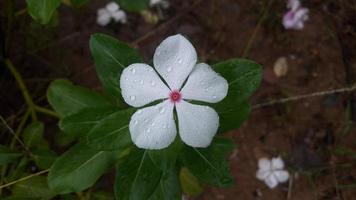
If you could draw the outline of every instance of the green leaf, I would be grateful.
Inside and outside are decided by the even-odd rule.
[[[149,199],[150,200],[181,200],[181,192],[179,180],[177,174],[176,168],[172,168],[168,171],[164,172],[160,179],[159,183],[156,188],[155,192],[153,194]]]
[[[148,150],[148,153],[151,159],[156,165],[158,167],[163,171],[167,171],[172,169],[175,166],[178,155],[179,154],[182,147],[182,144],[180,139],[178,138],[180,137],[176,137],[175,141],[169,146],[167,148],[159,150]]]
[[[48,181],[49,185],[52,190],[62,194],[73,192],[79,192],[92,186],[98,179],[101,176],[111,168],[115,162],[115,153],[113,152],[98,151],[90,148],[88,146],[81,144],[77,144],[71,148],[63,154],[58,158],[50,169],[48,177]]]
[[[229,186],[233,184],[233,180],[230,174],[229,168],[227,163],[224,157],[226,152],[231,151],[235,146],[233,142],[229,139],[225,138],[216,137],[208,148],[194,148],[187,146],[183,149],[182,157],[181,157],[184,164],[196,177],[203,181],[216,186],[223,187]]]
[[[262,69],[260,65],[252,61],[244,59],[232,59],[227,61],[221,62],[213,65],[214,70],[223,76],[227,80],[229,84],[229,88],[227,97],[221,102],[218,104],[226,104],[233,101],[236,104],[238,104],[250,97],[259,86],[262,79]]]
[[[102,191],[98,191],[96,192],[90,196],[94,199],[92,200],[114,200],[114,198],[112,194],[108,192]]]
[[[101,95],[95,92],[83,87],[73,85],[69,80],[63,80],[59,79],[61,80],[56,80],[52,82],[48,89],[47,93],[47,97],[50,104],[54,109],[57,113],[64,117],[75,113],[82,109],[89,107],[100,107],[109,106],[112,104],[108,100]]]
[[[28,11],[32,18],[38,22],[42,24],[46,24],[49,23],[55,11],[60,5],[60,0],[26,0],[27,4]]]
[[[54,192],[49,189],[46,178],[42,176],[36,176],[29,179],[16,183],[12,189],[13,197],[20,198],[33,198],[50,199],[56,195]]]
[[[162,173],[160,169],[156,167],[148,155],[147,150],[141,150],[137,149],[130,154],[127,158],[125,162],[121,162],[118,166],[115,185],[115,193],[116,199],[125,200],[138,200],[147,199],[155,192],[156,188],[160,181],[161,175]]]
[[[180,171],[179,176],[181,186],[184,193],[190,196],[195,197],[199,195],[203,192],[203,189],[198,180],[186,167],[182,167]]]
[[[44,125],[42,122],[36,121],[26,127],[23,134],[23,140],[27,147],[31,148],[35,147],[48,146],[47,142],[44,140],[43,135],[44,129]]]
[[[1,145],[0,146],[0,166],[3,165],[10,163],[18,159],[23,154],[20,152],[15,150],[11,150],[11,149],[5,146]]]
[[[71,5],[73,5],[73,6],[78,8],[84,6],[90,2],[92,0],[70,0]]]
[[[219,132],[223,133],[227,131],[239,128],[242,123],[247,119],[251,111],[251,108],[248,102],[243,102],[239,104],[238,104],[234,102],[230,102],[226,101],[225,104],[220,104],[212,105],[213,108],[218,112],[219,116],[220,125],[219,128]]]
[[[32,157],[33,157],[36,164],[40,169],[46,169],[50,168],[55,161],[57,157],[57,155],[54,151],[45,149],[38,149],[33,151],[32,152]]]
[[[113,150],[122,149],[126,147],[131,144],[131,139],[129,131],[129,123],[131,116],[135,110],[133,109],[128,109],[126,110],[121,110],[109,115],[103,119],[91,130],[87,136],[87,143],[93,148],[100,150]]]
[[[99,77],[107,93],[113,96],[122,101],[122,98],[119,85],[121,72],[124,68],[133,63],[141,63],[142,59],[136,50],[130,47],[126,44],[110,36],[103,34],[95,34],[91,36],[90,43],[90,49],[93,56],[95,60],[96,70]]]
[[[147,9],[149,4],[149,0],[116,0],[121,7],[128,11],[137,12]]]
[[[77,137],[83,137],[87,135],[95,125],[97,125],[101,120],[110,115],[120,110],[116,107],[110,106],[107,107],[93,107],[85,108],[71,115],[65,117],[60,121],[59,125],[60,129],[66,133],[73,135]]]

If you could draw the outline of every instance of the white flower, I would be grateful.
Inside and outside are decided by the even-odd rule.
[[[150,7],[159,6],[159,5],[163,7],[164,8],[168,8],[169,6],[169,2],[166,0],[150,0]]]
[[[288,171],[284,170],[284,164],[283,160],[279,157],[278,157],[271,160],[264,158],[259,159],[258,164],[259,168],[256,174],[256,176],[259,180],[264,181],[266,185],[270,188],[274,188],[280,183],[286,182],[289,178],[289,174]]]
[[[119,5],[115,2],[111,2],[107,4],[105,8],[102,8],[98,10],[97,15],[97,23],[102,26],[105,26],[109,24],[112,19],[116,22],[126,23],[127,22],[127,18],[126,13],[122,10],[120,9]]]
[[[129,128],[132,141],[140,148],[149,149],[161,149],[169,146],[174,140],[177,134],[177,130],[173,114],[175,109],[177,114],[179,133],[182,141],[188,145],[195,147],[207,147],[216,133],[219,125],[219,117],[215,110],[210,107],[206,106],[192,104],[185,100],[194,100],[212,103],[218,102],[226,97],[228,89],[228,84],[225,79],[212,70],[210,66],[204,63],[197,64],[197,54],[195,49],[191,43],[182,35],[178,34],[167,38],[158,46],[154,54],[153,60],[154,68],[146,64],[140,63],[132,64],[123,70],[120,80],[120,84],[122,95],[126,103],[134,107],[141,107],[150,103],[160,100],[161,102],[155,105],[140,109],[133,114],[129,124]]]
[[[301,4],[299,0],[289,0],[287,6],[288,9],[289,7],[289,11],[284,15],[283,20],[283,24],[286,29],[291,29],[300,30],[304,28],[304,23],[309,17],[309,10],[306,8],[301,7]]]

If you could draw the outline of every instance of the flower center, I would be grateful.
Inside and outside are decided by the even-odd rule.
[[[175,90],[173,92],[172,90],[170,94],[169,95],[169,99],[170,99],[172,103],[176,103],[180,101],[182,97],[181,93],[179,91]]]

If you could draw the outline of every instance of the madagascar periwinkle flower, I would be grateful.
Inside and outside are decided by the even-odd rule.
[[[270,188],[274,188],[280,183],[286,182],[289,178],[289,174],[288,171],[284,170],[284,164],[283,160],[279,157],[275,158],[270,159],[264,158],[259,159],[258,164],[259,169],[258,170],[256,174],[256,176],[259,180],[264,181],[266,185]]]
[[[304,28],[304,23],[309,17],[309,11],[307,8],[301,7],[301,4],[299,0],[288,0],[287,8],[289,9],[287,13],[284,15],[283,20],[283,26],[287,29],[291,29],[300,30]]]
[[[123,24],[127,22],[127,17],[126,13],[122,10],[121,10],[119,5],[115,2],[110,2],[104,8],[100,8],[97,13],[97,23],[102,26],[105,26],[109,24],[111,20],[114,20],[114,22],[118,22],[123,23]]]
[[[154,68],[144,63],[137,63],[129,65],[122,73],[120,80],[120,84],[122,95],[126,103],[134,107],[141,108],[132,115],[129,125],[129,130],[133,143],[140,148],[149,149],[161,149],[169,146],[174,140],[177,134],[177,129],[174,117],[174,111],[177,115],[178,129],[181,140],[186,144],[193,147],[207,147],[211,142],[218,129],[219,123],[219,117],[216,111],[208,106],[194,104],[188,101],[193,100],[211,103],[216,103],[224,99],[227,94],[228,88],[228,84],[226,80],[214,71],[208,64],[202,63],[197,63],[197,54],[195,49],[191,43],[182,35],[178,34],[167,38],[158,46],[154,54],[153,61]],[[153,103],[157,104],[143,108],[141,107]]]

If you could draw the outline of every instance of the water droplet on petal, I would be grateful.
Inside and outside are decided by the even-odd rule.
[[[172,70],[172,67],[168,67],[167,70],[169,72],[173,71]]]
[[[130,70],[132,74],[135,74],[136,72],[137,71],[133,68]]]
[[[140,84],[143,85],[144,83],[143,79],[142,81],[141,79]]]
[[[149,71],[152,72],[154,71],[153,68],[149,68]]]
[[[141,114],[142,112],[142,110],[138,110],[137,113],[137,114]]]
[[[182,59],[181,58],[177,58],[179,59],[177,60],[180,65],[182,63]]]
[[[201,81],[200,84],[201,85],[203,86],[205,83],[204,81]]]
[[[168,128],[167,124],[165,124],[161,127],[163,127],[163,129],[167,129]]]
[[[125,79],[127,82],[129,80],[127,76]]]
[[[150,83],[153,88],[156,84],[156,83],[153,79]]]
[[[131,97],[130,95],[130,100],[133,101],[137,100],[136,99],[136,96],[132,95]]]
[[[164,113],[165,112],[165,108],[164,107],[160,107],[159,110],[160,113]]]
[[[133,121],[134,125],[137,125],[139,123],[137,122],[139,121],[135,120]]]
[[[149,128],[147,128],[146,132],[149,133],[151,132],[151,129]]]
[[[158,57],[161,53],[161,51],[157,51],[156,54]],[[160,48],[159,46],[158,50]]]
[[[216,99],[218,97],[215,95],[213,95],[213,99]]]
[[[155,126],[155,122],[153,122],[152,121],[151,126]]]
[[[209,88],[205,88],[205,91],[208,92],[209,90]]]

